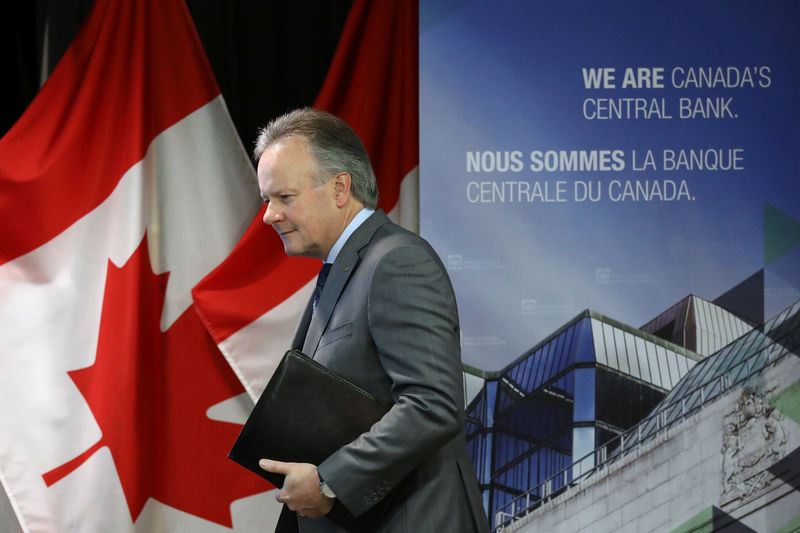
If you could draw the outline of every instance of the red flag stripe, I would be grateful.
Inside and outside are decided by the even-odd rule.
[[[353,5],[324,85],[313,106],[328,111],[347,121],[361,138],[371,158],[379,184],[380,198],[379,206],[388,213],[398,202],[401,181],[419,162],[418,137],[418,8],[416,0],[379,1],[357,0]]]
[[[397,204],[402,180],[418,163],[418,10],[416,1],[408,0],[384,1],[356,0],[353,5],[324,85],[314,105],[335,114],[349,123],[362,139],[375,168],[380,193],[379,206],[389,213]],[[193,291],[195,306],[216,342],[220,343],[288,298],[315,276],[319,268],[319,261],[286,257],[280,240],[272,229],[261,222],[262,210],[236,248],[224,263],[197,285]]]
[[[263,314],[266,310],[274,308],[293,294],[319,272],[320,264],[318,260],[306,258],[290,259],[286,257],[282,242],[276,233],[262,222],[265,207],[256,215],[245,234],[227,259],[195,287],[192,292],[196,310],[214,340],[219,343]]]
[[[187,8],[183,2],[152,3],[121,0],[97,1],[72,45],[32,104],[10,131],[0,141],[0,227],[16,228],[14,239],[0,240],[0,265],[36,248],[56,236],[107,198],[125,172],[142,158],[156,135],[217,96],[219,92]],[[122,31],[123,36],[109,30],[113,25],[103,23],[110,18],[131,21]],[[159,53],[170,49],[170,54]]]

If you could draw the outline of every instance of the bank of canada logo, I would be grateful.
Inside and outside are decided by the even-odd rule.
[[[523,315],[532,315],[536,314],[536,299],[522,299],[521,302],[521,310]]]
[[[609,268],[596,268],[596,284],[610,284],[611,272]]]
[[[449,270],[461,270],[463,263],[462,254],[452,254],[447,256],[447,265]]]

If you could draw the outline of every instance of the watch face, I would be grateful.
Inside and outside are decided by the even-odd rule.
[[[320,490],[323,495],[329,498],[335,498],[335,495],[332,490],[327,484],[327,483],[323,481],[323,482],[320,483]]]

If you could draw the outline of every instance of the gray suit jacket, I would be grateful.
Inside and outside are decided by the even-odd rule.
[[[375,212],[351,235],[332,267],[313,317],[309,303],[295,335],[293,346],[394,407],[369,431],[327,458],[317,469],[349,512],[358,515],[379,501],[394,487],[399,488],[379,530],[383,533],[451,533],[485,532],[489,529],[463,434],[463,398],[458,319],[454,293],[444,266],[429,244],[420,237],[392,223],[382,211]],[[328,519],[298,518],[301,532],[334,532],[339,530]]]

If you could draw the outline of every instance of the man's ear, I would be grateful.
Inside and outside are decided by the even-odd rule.
[[[348,202],[351,196],[351,189],[352,179],[349,173],[343,172],[336,175],[332,179],[334,182],[334,195],[337,207],[340,208],[344,207]]]

